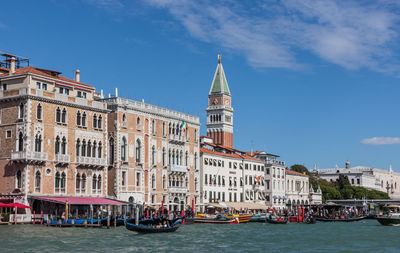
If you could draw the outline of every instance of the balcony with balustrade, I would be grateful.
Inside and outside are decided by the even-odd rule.
[[[11,160],[18,163],[40,164],[41,164],[45,163],[48,159],[48,153],[46,152],[42,152],[24,151],[20,151],[16,152],[12,152],[11,155]]]
[[[171,193],[184,194],[188,193],[188,189],[185,187],[168,187],[168,192]]]
[[[182,135],[170,134],[168,135],[168,139],[170,143],[183,145],[187,140],[186,136]]]
[[[66,165],[70,163],[70,156],[66,154],[55,154],[55,159],[54,159],[57,164],[62,165]]]
[[[81,166],[86,167],[101,168],[107,166],[107,160],[104,158],[88,157],[78,156],[76,160],[76,163]]]

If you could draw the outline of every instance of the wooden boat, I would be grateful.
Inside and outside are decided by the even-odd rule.
[[[266,220],[266,216],[258,215],[253,215],[251,219],[248,221],[253,222],[265,222]]]
[[[288,223],[288,219],[287,219],[284,217],[274,217],[270,218],[267,218],[266,221],[267,223],[274,224],[286,224]]]
[[[346,218],[330,218],[318,216],[316,218],[317,221],[326,222],[351,222],[358,221],[362,220],[366,218],[366,216],[363,216],[351,218],[344,219]]]
[[[239,224],[239,222],[238,218],[228,219],[224,219],[206,218],[194,218],[194,223],[202,223],[219,224]]]
[[[140,224],[131,223],[127,222],[126,221],[125,226],[128,230],[133,231],[140,233],[157,233],[174,232],[179,228],[181,224],[181,220],[179,220],[170,225],[163,227],[164,226],[159,227],[153,226],[157,224],[153,219],[149,219],[147,220],[143,220],[138,223]]]
[[[230,219],[238,218],[239,222],[240,223],[244,223],[248,222],[252,219],[253,215],[249,214],[235,214],[231,215],[225,216]]]

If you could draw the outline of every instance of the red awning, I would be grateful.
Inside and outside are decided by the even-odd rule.
[[[60,203],[65,204],[67,200],[69,204],[74,205],[91,205],[89,204],[96,205],[123,205],[127,204],[127,203],[110,199],[98,197],[51,197],[33,196],[32,198],[45,201]]]
[[[14,207],[19,208],[30,208],[32,207],[28,206],[18,203],[10,203],[6,204],[4,203],[0,203],[0,207],[3,207],[16,208]]]

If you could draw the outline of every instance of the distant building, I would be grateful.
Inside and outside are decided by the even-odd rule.
[[[263,161],[265,165],[265,190],[266,194],[265,196],[267,205],[273,207],[280,209],[286,208],[285,182],[285,163],[276,159],[280,156],[267,153],[263,151],[256,151],[254,152],[250,152],[251,155]]]
[[[372,167],[359,166],[353,167],[350,166],[350,162],[347,161],[344,168],[339,168],[337,165],[335,168],[323,169],[314,169],[313,173],[317,174],[320,177],[328,181],[336,181],[339,177],[340,174],[347,176],[351,185],[364,187],[364,188],[377,190],[382,191],[387,193],[391,198],[400,199],[400,189],[396,186],[400,186],[400,173],[393,171],[391,165],[389,170],[384,170]]]
[[[309,176],[305,174],[290,170],[286,170],[286,198],[287,206],[291,207],[310,204],[310,195]]]

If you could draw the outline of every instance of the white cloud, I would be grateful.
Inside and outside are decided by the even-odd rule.
[[[229,0],[219,1],[201,0],[197,1],[183,0],[142,0],[152,6],[168,10],[170,14],[185,27],[191,36],[202,41],[216,44],[222,47],[242,54],[252,66],[264,68],[272,67],[289,68],[299,68],[305,64],[297,54],[304,52],[313,54],[324,60],[341,66],[348,69],[355,69],[366,68],[381,72],[400,73],[400,65],[396,60],[395,53],[392,46],[398,42],[399,30],[399,20],[394,3],[388,0],[363,2],[354,0],[347,1],[333,0],[283,0],[279,1],[269,0],[260,0],[247,5],[245,1],[241,3]]]
[[[363,144],[368,145],[387,145],[400,144],[400,138],[396,137],[373,137],[371,138],[364,139],[360,142]]]

